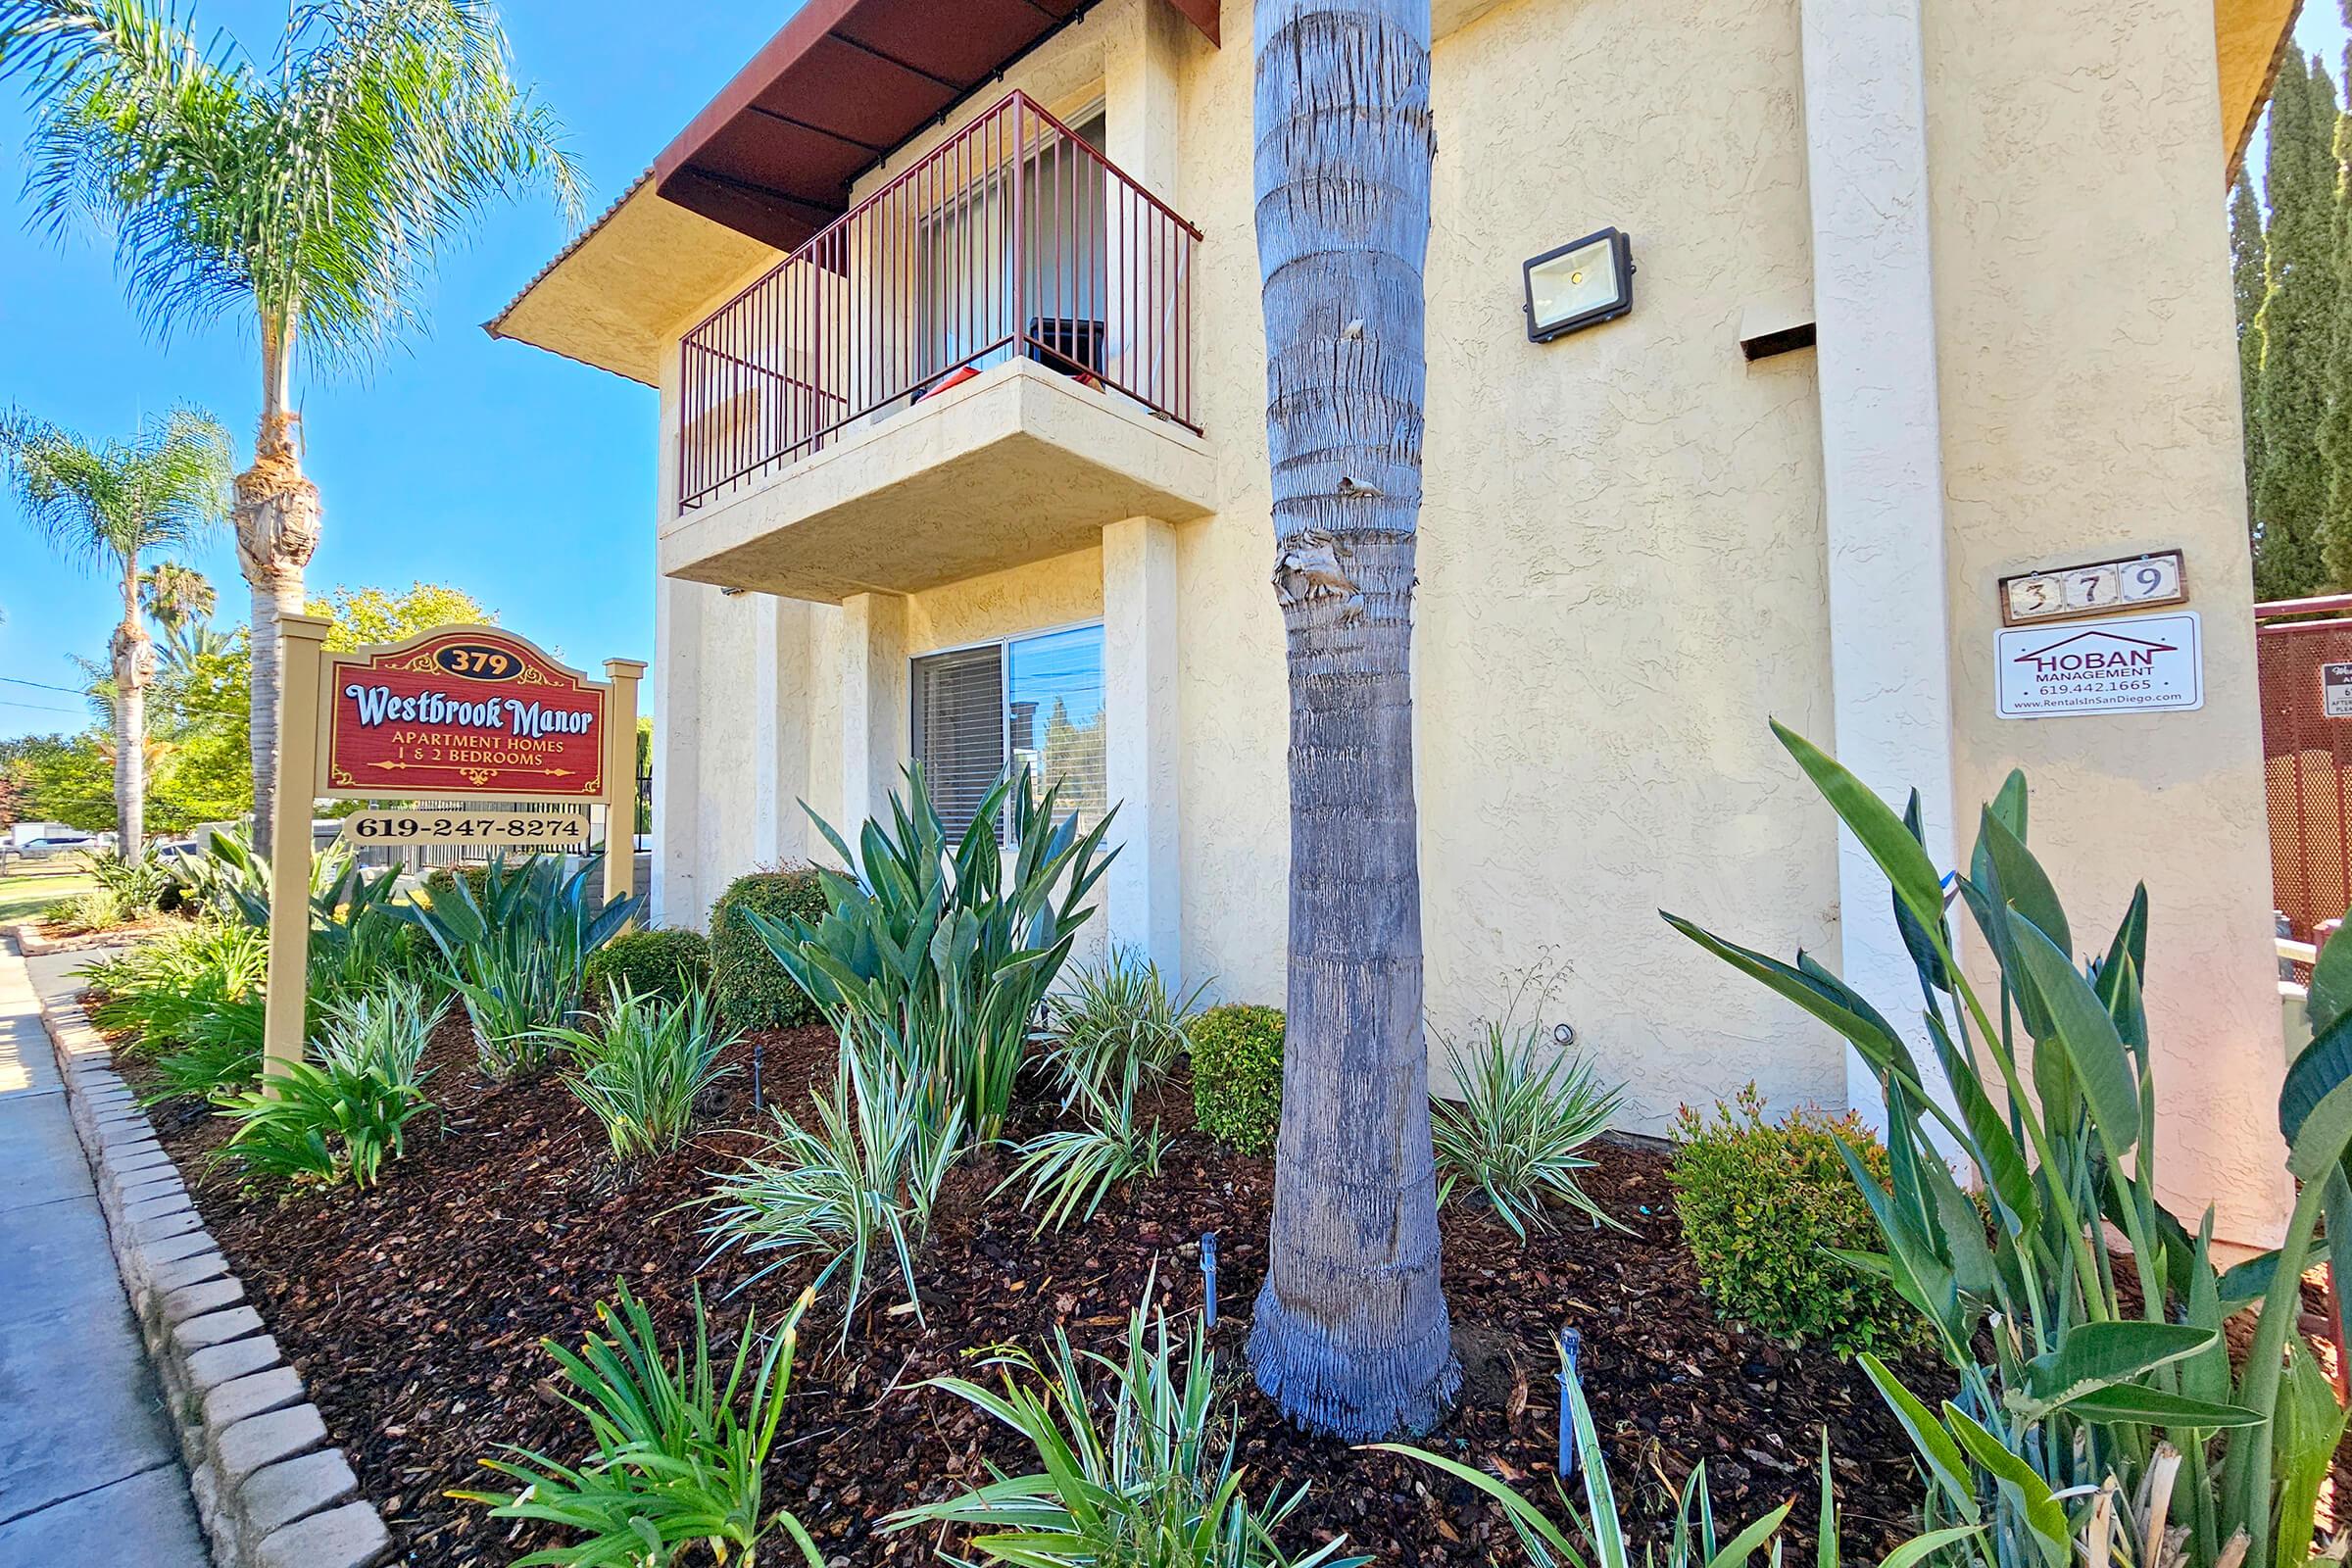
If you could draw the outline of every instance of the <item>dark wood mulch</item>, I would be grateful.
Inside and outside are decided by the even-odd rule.
[[[596,1123],[557,1083],[484,1087],[463,1022],[451,1020],[427,1056],[440,1114],[371,1193],[311,1196],[287,1204],[241,1195],[222,1177],[197,1184],[198,1204],[414,1565],[500,1564],[550,1540],[443,1494],[495,1481],[474,1462],[511,1443],[576,1458],[581,1440],[547,1389],[543,1335],[573,1341],[592,1325],[592,1304],[623,1277],[671,1328],[687,1319],[698,1283],[729,1340],[748,1305],[768,1319],[786,1309],[812,1269],[783,1270],[735,1295],[750,1266],[707,1256],[696,1214],[677,1210],[757,1143],[747,1072],[715,1090],[706,1132],[689,1150],[626,1173],[612,1170]],[[884,1514],[984,1477],[983,1460],[1025,1471],[1031,1458],[988,1420],[922,1380],[962,1370],[993,1346],[1042,1347],[1058,1323],[1081,1348],[1112,1349],[1150,1276],[1175,1307],[1199,1305],[1198,1235],[1219,1233],[1222,1310],[1216,1342],[1241,1410],[1240,1452],[1253,1496],[1307,1481],[1313,1490],[1285,1534],[1295,1549],[1340,1533],[1386,1565],[1517,1561],[1495,1508],[1431,1469],[1300,1435],[1283,1423],[1243,1375],[1249,1305],[1262,1277],[1272,1163],[1225,1152],[1195,1131],[1181,1085],[1161,1107],[1176,1135],[1160,1179],[1112,1197],[1092,1222],[1039,1238],[1009,1196],[991,1198],[1001,1158],[968,1158],[955,1173],[920,1272],[924,1321],[899,1311],[893,1275],[880,1280],[844,1354],[831,1351],[838,1321],[822,1302],[808,1328],[768,1498],[794,1507],[835,1562],[858,1565],[932,1561],[931,1534],[877,1535]],[[1628,1512],[1657,1517],[1695,1460],[1708,1463],[1719,1520],[1734,1528],[1790,1496],[1798,1499],[1792,1549],[1809,1550],[1821,1430],[1830,1432],[1847,1546],[1872,1560],[1906,1530],[1918,1496],[1908,1445],[1858,1368],[1717,1322],[1680,1240],[1659,1152],[1612,1144],[1588,1187],[1630,1236],[1566,1224],[1523,1250],[1494,1224],[1457,1206],[1444,1216],[1447,1292],[1467,1379],[1459,1405],[1427,1445],[1545,1494],[1556,1417],[1550,1334],[1565,1320],[1583,1331],[1585,1380]],[[787,1105],[831,1072],[831,1038],[809,1030],[764,1038],[765,1088]],[[222,1125],[190,1104],[157,1107],[163,1142],[184,1164],[219,1144]],[[1900,1373],[1930,1398],[1950,1388],[1939,1367],[1910,1362]]]

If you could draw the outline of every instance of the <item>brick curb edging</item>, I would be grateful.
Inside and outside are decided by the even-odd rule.
[[[181,1443],[193,1496],[219,1568],[369,1568],[389,1555],[390,1537],[376,1508],[359,1495],[357,1479],[305,1392],[199,1217],[179,1174],[124,1082],[110,1067],[110,1050],[78,1004],[40,998],[40,1004],[72,1118],[92,1173],[112,1250]]]

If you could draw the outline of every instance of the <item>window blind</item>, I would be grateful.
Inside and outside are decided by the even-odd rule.
[[[914,751],[923,767],[931,796],[952,840],[969,827],[978,807],[1005,767],[1005,716],[1004,656],[998,646],[919,658],[913,664],[915,736]]]

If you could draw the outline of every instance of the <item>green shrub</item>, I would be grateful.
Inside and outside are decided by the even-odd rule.
[[[642,998],[680,1003],[697,990],[709,987],[710,976],[710,943],[701,933],[680,927],[625,932],[590,955],[584,968],[587,997],[597,1003],[617,989]]]
[[[1836,1118],[1801,1109],[1775,1123],[1764,1120],[1762,1100],[1751,1082],[1728,1104],[1718,1102],[1710,1118],[1686,1105],[1678,1117],[1678,1146],[1671,1174],[1681,1225],[1705,1288],[1727,1316],[1792,1343],[1825,1343],[1840,1353],[1907,1347],[1920,1341],[1916,1316],[1888,1282],[1834,1256],[1831,1250],[1874,1250],[1880,1237],[1869,1206],[1849,1175],[1840,1146],[1853,1150],[1877,1183],[1888,1181],[1888,1155],[1851,1112]]]
[[[779,963],[743,914],[747,910],[780,920],[796,917],[813,924],[823,918],[827,906],[820,873],[812,865],[752,872],[733,881],[712,908],[707,959],[720,1011],[734,1028],[755,1031],[799,1027],[820,1021],[816,1004]]]
[[[441,866],[430,869],[422,880],[422,890],[428,901],[439,903],[452,898],[459,879],[463,877],[468,890],[478,904],[485,899],[489,865],[481,862],[466,862],[452,866]]]
[[[1217,1006],[1200,1013],[1189,1026],[1197,1122],[1203,1131],[1240,1152],[1260,1154],[1273,1152],[1280,1126],[1284,1011],[1270,1006],[1235,1004]]]
[[[579,1539],[515,1559],[514,1568],[610,1568],[679,1563],[699,1545],[719,1563],[754,1563],[763,1541],[780,1533],[811,1568],[823,1561],[811,1538],[790,1509],[765,1507],[761,1472],[782,1423],[806,1294],[786,1316],[781,1333],[763,1335],[758,1318],[747,1319],[722,1382],[710,1348],[708,1319],[698,1296],[691,1348],[663,1348],[647,1309],[616,1281],[616,1301],[596,1308],[601,1326],[576,1352],[551,1339],[540,1342],[562,1370],[554,1392],[577,1415],[594,1449],[575,1463],[517,1447],[484,1465],[519,1485],[515,1493],[456,1492],[452,1495],[490,1505],[492,1518],[546,1522],[575,1533]],[[563,1450],[568,1455],[587,1445],[571,1440]]]

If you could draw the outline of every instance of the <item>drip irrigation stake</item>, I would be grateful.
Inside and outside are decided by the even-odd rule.
[[[762,1077],[763,1043],[755,1041],[752,1067],[753,1109],[756,1116],[763,1109]]]
[[[1203,1279],[1204,1326],[1211,1331],[1215,1328],[1217,1316],[1216,1254],[1216,1232],[1203,1232],[1200,1241],[1200,1268]]]
[[[1562,1363],[1556,1378],[1559,1398],[1557,1477],[1564,1480],[1576,1474],[1578,1457],[1572,1414],[1571,1391],[1581,1350],[1581,1335],[1573,1327],[1562,1327],[1557,1342]]]

